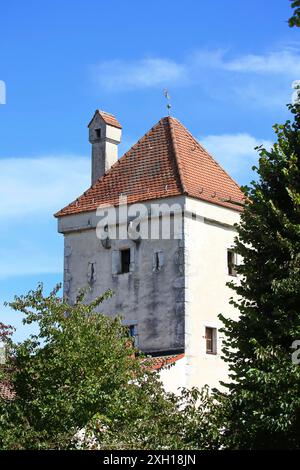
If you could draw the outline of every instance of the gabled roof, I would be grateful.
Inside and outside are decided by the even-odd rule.
[[[122,129],[122,127],[118,120],[115,117],[115,116],[111,114],[101,110],[96,110],[93,117],[89,123],[88,126],[89,127],[93,120],[96,115],[98,115],[102,118],[105,123],[111,126],[116,127]]]
[[[128,204],[149,200],[185,194],[211,203],[241,211],[244,198],[243,194],[238,185],[221,167],[178,120],[172,117],[164,117],[151,129],[101,177],[98,181],[76,200],[54,215],[58,217],[94,210],[101,204],[119,205],[119,195],[126,195]]]

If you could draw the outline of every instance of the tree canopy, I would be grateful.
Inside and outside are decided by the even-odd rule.
[[[224,323],[225,344],[223,352],[225,361],[229,362],[231,383],[226,384],[226,392],[216,394],[220,407],[222,431],[218,445],[230,448],[300,448],[300,367],[292,358],[294,341],[300,340],[300,118],[300,104],[288,105],[293,118],[282,125],[274,125],[277,141],[270,150],[259,148],[258,181],[253,181],[250,188],[246,188],[246,205],[240,223],[237,227],[236,252],[244,259],[236,271],[241,275],[240,282],[230,284],[238,296],[231,302],[239,309],[240,317],[237,321],[220,316]]]
[[[40,329],[38,333],[17,344],[7,338],[8,328],[3,328],[7,344],[7,362],[2,372],[13,388],[16,397],[10,400],[0,397],[0,449],[58,449],[94,447],[104,449],[157,449],[196,448],[205,444],[206,434],[205,426],[206,406],[210,398],[205,390],[200,394],[197,390],[183,391],[180,397],[165,392],[158,373],[146,368],[142,357],[136,350],[126,328],[119,317],[111,318],[96,311],[104,299],[111,295],[110,291],[90,303],[84,302],[84,293],[80,295],[73,306],[57,295],[59,286],[47,297],[43,292],[43,286],[39,285],[37,289],[15,299],[10,305],[14,310],[23,313],[26,325],[36,321]],[[196,402],[200,400],[204,407],[197,408]]]
[[[288,22],[290,27],[295,27],[293,26],[300,27],[300,0],[291,0],[291,7],[294,9],[293,14],[290,18]]]

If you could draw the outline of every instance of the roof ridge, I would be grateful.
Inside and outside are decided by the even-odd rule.
[[[128,204],[137,202],[168,197],[175,197],[183,194],[231,209],[241,211],[241,207],[233,207],[233,202],[245,200],[239,186],[223,168],[178,119],[168,116],[164,116],[155,124],[135,143],[92,185],[80,196],[55,214],[56,217],[94,210],[102,203],[117,205],[121,193],[128,195]]]
[[[182,187],[183,193],[187,193],[184,181],[184,174],[181,163],[177,145],[175,132],[174,131],[173,126],[172,117],[168,116],[167,119],[169,124],[171,136],[171,140],[173,147],[174,153],[179,175],[180,182]]]
[[[97,114],[109,125],[113,127],[118,127],[116,128],[122,129],[122,127],[117,118],[116,118],[114,114],[106,112],[106,111],[98,109],[96,109],[93,116],[89,122],[87,127],[89,127]],[[107,119],[108,119],[108,121],[104,120]]]
[[[106,111],[101,109],[97,109],[96,112],[102,113],[110,116],[115,117],[115,115]]]
[[[163,117],[155,124],[136,142],[109,168],[104,174],[81,195],[75,199],[70,203],[54,214],[55,217],[59,216],[62,211],[70,205],[76,203],[81,196],[94,189],[99,183],[116,170],[117,167],[125,160],[127,155],[133,152],[137,146],[145,141],[154,130],[156,128],[165,121],[169,117]],[[99,113],[99,110],[94,111]],[[180,182],[181,184],[181,178],[179,178]]]
[[[211,154],[192,134],[179,120],[173,117],[171,119],[175,120],[185,131],[192,139],[198,146],[202,151],[206,152],[213,161],[222,171],[226,176],[230,178],[230,179],[235,185],[239,190],[241,190],[240,186],[238,184],[230,175],[218,162]]]
[[[119,158],[118,159],[96,182],[87,189],[87,191],[92,188],[100,181],[103,179],[113,171],[125,158],[138,144],[144,141],[153,130],[153,129],[159,125],[164,118],[162,118],[153,126],[136,142]]]

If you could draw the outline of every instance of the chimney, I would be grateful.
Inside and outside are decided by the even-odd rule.
[[[89,141],[92,145],[92,172],[91,179],[92,185],[109,170],[112,165],[117,162],[118,156],[118,145],[121,140],[121,130],[122,128],[120,124],[114,116],[103,111],[97,110],[94,115],[88,126],[89,130]]]

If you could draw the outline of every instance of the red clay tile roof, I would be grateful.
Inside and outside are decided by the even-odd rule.
[[[116,119],[114,115],[111,114],[101,110],[96,110],[92,119],[88,125],[89,126],[93,120],[95,115],[98,114],[100,115],[106,124],[122,129],[122,127],[118,120]]]
[[[164,117],[151,129],[92,186],[83,195],[55,214],[56,217],[94,210],[101,204],[119,205],[119,195],[126,195],[128,204],[133,203],[183,194],[212,203],[239,211],[242,211],[244,196],[238,185],[220,166],[179,121],[172,117]]]
[[[148,357],[144,359],[143,359],[142,363],[144,367],[145,367],[149,370],[158,370],[165,366],[170,365],[184,357],[184,353],[181,354],[171,355],[160,356],[156,357]]]

